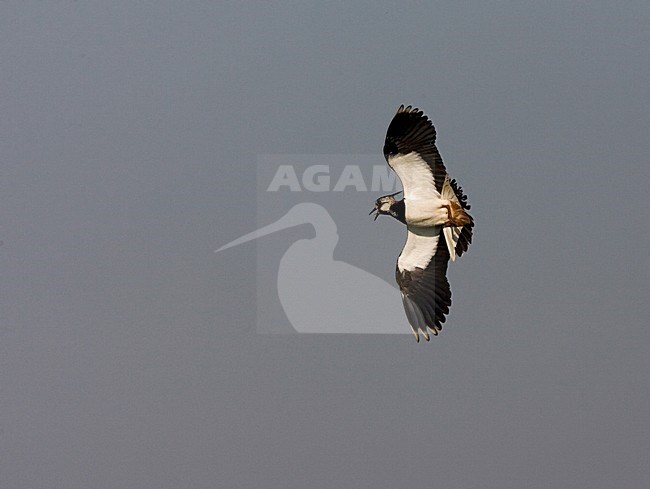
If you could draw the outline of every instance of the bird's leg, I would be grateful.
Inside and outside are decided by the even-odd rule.
[[[450,226],[451,212],[451,208],[449,203],[445,204],[442,204],[442,208],[446,208],[448,215],[447,221],[443,224],[444,227],[448,227]]]
[[[447,203],[442,205],[442,207],[446,208],[448,213],[448,220],[442,225],[445,227],[460,227],[470,223],[471,219],[463,209],[460,205],[453,201],[447,201]]]
[[[446,208],[448,215],[447,221],[443,224],[443,227],[450,227],[454,226],[453,219],[452,203],[449,200],[448,203],[442,205],[443,208]]]

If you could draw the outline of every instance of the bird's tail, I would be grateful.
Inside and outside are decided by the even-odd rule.
[[[472,240],[474,220],[467,212],[471,207],[467,202],[467,198],[464,194],[461,187],[459,187],[455,180],[449,180],[448,175],[442,189],[441,195],[443,199],[449,200],[451,204],[450,208],[451,212],[450,220],[455,221],[456,226],[445,227],[443,231],[450,255],[450,259],[453,261],[465,252]]]

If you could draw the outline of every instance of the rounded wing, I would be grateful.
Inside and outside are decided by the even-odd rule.
[[[396,172],[402,183],[405,200],[421,198],[440,197],[447,173],[441,157],[435,144],[436,132],[432,122],[419,109],[401,105],[388,128],[383,151],[388,164]]]
[[[432,228],[408,228],[407,240],[397,261],[396,274],[396,280],[400,290],[405,311],[409,322],[418,341],[420,331],[429,341],[429,330],[436,336],[443,326],[451,304],[451,291],[446,275],[450,255],[441,227],[437,226]]]

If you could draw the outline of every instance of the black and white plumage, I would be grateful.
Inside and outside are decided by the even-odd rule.
[[[390,215],[407,226],[407,240],[397,260],[396,279],[400,289],[407,318],[418,341],[420,332],[429,341],[429,331],[437,335],[446,319],[451,303],[451,291],[446,275],[448,262],[461,256],[467,249],[472,240],[474,220],[467,212],[470,208],[461,187],[449,177],[435,144],[436,132],[432,123],[419,109],[401,105],[389,126],[384,144],[384,155],[388,164],[396,173],[402,184],[404,195],[402,200],[396,200],[394,194],[379,198],[374,206],[375,220],[379,214]]]

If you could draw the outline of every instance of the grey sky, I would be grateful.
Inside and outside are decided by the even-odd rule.
[[[647,2],[460,2],[268,3],[86,1],[2,2],[0,6],[0,241],[0,488],[8,488],[395,488],[638,488],[650,485],[650,447],[648,198],[650,139],[650,7]],[[467,192],[478,227],[469,253],[449,268],[455,303],[442,335],[425,345],[403,335],[263,335],[256,332],[255,244],[232,249],[227,257],[211,251],[257,227],[256,162],[257,154],[376,154],[379,164],[387,123],[400,103],[416,104],[434,120],[443,161]],[[389,279],[404,229],[388,221],[373,223],[367,215],[377,194],[359,195],[359,226],[339,226],[340,259]],[[307,232],[297,228],[271,238],[289,245]]]

